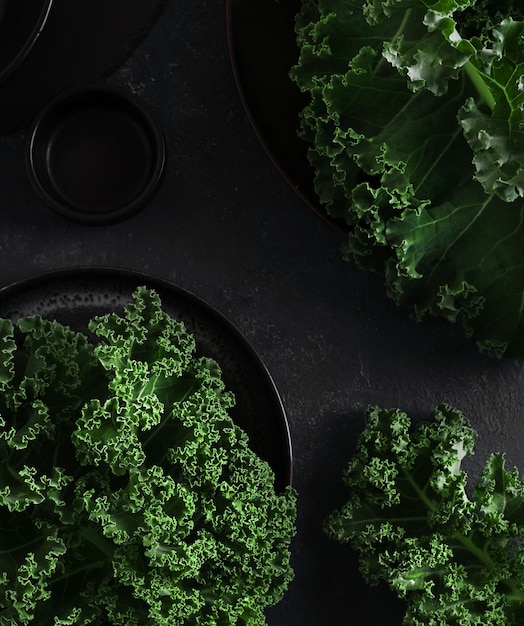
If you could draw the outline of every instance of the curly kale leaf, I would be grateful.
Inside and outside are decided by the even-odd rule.
[[[291,487],[276,494],[272,469],[251,450],[246,433],[234,424],[228,412],[235,399],[224,387],[218,363],[195,355],[195,340],[182,324],[163,312],[157,293],[139,287],[124,312],[95,318],[89,326],[99,340],[93,347],[84,335],[38,317],[20,320],[17,332],[8,321],[0,324],[2,403],[0,417],[0,452],[3,458],[0,480],[0,625],[38,626],[115,624],[124,626],[199,625],[261,626],[265,624],[264,609],[280,600],[293,574],[290,564],[290,543],[294,534],[295,494]]]
[[[331,538],[350,544],[359,554],[362,574],[371,585],[384,580],[408,604],[403,624],[407,626],[438,625],[456,625],[515,626],[522,623],[524,616],[524,485],[516,469],[507,471],[502,454],[491,455],[477,484],[469,490],[466,473],[461,466],[464,458],[472,454],[476,433],[462,414],[449,406],[437,407],[434,421],[413,423],[406,414],[398,410],[369,409],[367,424],[359,440],[357,452],[349,463],[344,479],[350,490],[350,500],[326,520],[325,529]]]
[[[290,76],[311,99],[301,114],[301,135],[310,146],[309,157],[315,171],[315,185],[320,201],[331,216],[345,220],[348,231],[346,255],[362,267],[383,274],[388,294],[397,302],[409,306],[418,320],[429,314],[462,320],[468,335],[473,335],[481,349],[496,356],[524,355],[523,279],[524,149],[524,11],[517,3],[474,0],[347,0],[304,0],[296,24],[300,57]]]
[[[41,502],[50,494],[52,499],[58,501],[60,489],[70,480],[68,476],[78,465],[71,453],[70,438],[73,430],[75,417],[83,404],[90,397],[102,397],[107,387],[104,370],[97,362],[92,347],[83,334],[74,332],[63,326],[36,316],[20,319],[15,328],[9,320],[1,320],[0,327],[1,362],[0,367],[0,497],[0,506],[5,506],[11,511],[21,511]]]

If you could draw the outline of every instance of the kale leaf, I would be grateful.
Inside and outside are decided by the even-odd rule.
[[[293,575],[289,556],[296,512],[294,489],[275,493],[273,470],[250,449],[247,434],[232,422],[228,412],[235,399],[225,388],[217,362],[195,355],[195,341],[184,325],[163,311],[157,292],[139,287],[122,315],[114,313],[93,319],[88,327],[98,340],[94,346],[85,335],[38,316],[20,319],[15,329],[8,319],[0,323],[0,626],[95,625],[150,626],[259,626],[265,624],[264,608],[279,601]]]
[[[325,530],[332,539],[348,543],[358,552],[363,575],[370,585],[385,580],[392,590],[408,604],[403,624],[407,626],[473,626],[516,626],[524,622],[524,483],[516,469],[506,470],[503,454],[492,454],[475,486],[468,485],[466,473],[462,467],[463,459],[472,454],[476,433],[462,413],[444,404],[436,409],[434,420],[415,423],[402,411],[374,408],[369,409],[367,424],[359,439],[357,451],[349,463],[344,479],[350,491],[349,500],[325,521]]]
[[[512,1],[472,0],[304,0],[295,24],[300,56],[290,76],[310,98],[301,116],[300,134],[309,145],[309,157],[315,171],[315,185],[320,201],[330,215],[346,221],[348,234],[345,256],[364,268],[383,274],[388,294],[420,320],[427,315],[443,316],[451,321],[460,319],[481,350],[493,355],[520,356],[524,355],[524,223],[524,10]]]

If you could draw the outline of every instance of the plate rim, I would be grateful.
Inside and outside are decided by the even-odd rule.
[[[347,226],[336,219],[331,217],[322,206],[319,199],[316,203],[307,192],[303,191],[299,180],[294,180],[286,169],[285,165],[278,159],[258,124],[251,105],[247,96],[239,68],[239,58],[236,51],[236,45],[234,21],[234,3],[242,0],[226,0],[225,7],[226,40],[230,64],[236,89],[245,112],[251,126],[259,142],[279,173],[288,185],[307,207],[337,232],[343,235],[347,235]],[[312,168],[312,177],[314,173]],[[297,55],[299,51],[297,47]]]
[[[27,38],[24,43],[6,65],[0,65],[0,84],[9,78],[22,63],[32,49],[40,34],[44,28],[51,10],[54,0],[40,0],[41,8],[40,12]]]
[[[255,119],[252,109],[248,101],[238,67],[238,62],[235,50],[235,40],[233,20],[233,6],[234,0],[226,0],[225,4],[226,16],[226,35],[228,52],[235,85],[248,119],[258,140],[273,163],[276,168],[287,183],[304,202],[308,206],[314,211],[316,208],[305,193],[301,191],[296,182],[292,180],[283,166],[275,156]]]

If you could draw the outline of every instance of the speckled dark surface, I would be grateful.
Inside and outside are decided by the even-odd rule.
[[[353,553],[322,536],[321,519],[346,496],[340,477],[363,423],[367,405],[399,406],[418,418],[428,417],[437,403],[445,401],[465,411],[479,431],[477,454],[470,466],[473,474],[490,450],[506,451],[509,464],[524,465],[522,438],[524,374],[521,362],[492,360],[478,353],[458,327],[435,319],[416,325],[386,297],[380,279],[362,272],[340,258],[341,235],[316,216],[288,187],[261,147],[247,119],[236,90],[228,56],[223,2],[168,0],[161,15],[134,53],[108,80],[131,88],[155,110],[165,131],[168,150],[167,171],[159,192],[146,209],[125,222],[99,228],[68,222],[46,208],[31,189],[24,170],[24,130],[0,137],[0,201],[2,220],[0,231],[0,286],[54,269],[76,266],[112,266],[140,270],[174,282],[198,294],[225,314],[247,337],[272,374],[288,414],[294,451],[294,483],[299,493],[298,535],[292,551],[296,577],[282,603],[267,613],[270,626],[401,625],[402,606],[384,589],[370,589],[361,581]]]

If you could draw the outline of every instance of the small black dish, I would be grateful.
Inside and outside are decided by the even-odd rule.
[[[74,220],[92,224],[104,224],[119,221],[132,215],[145,206],[157,189],[163,173],[165,162],[165,141],[157,119],[149,108],[137,96],[122,88],[106,84],[75,88],[57,96],[44,107],[33,122],[28,132],[26,152],[26,166],[32,184],[42,200],[58,213]]]
[[[29,2],[17,0],[0,0],[0,83],[6,80],[18,67],[27,56],[45,25],[53,0],[33,0]]]

